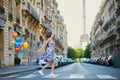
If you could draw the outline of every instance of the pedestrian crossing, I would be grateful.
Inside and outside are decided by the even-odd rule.
[[[64,76],[58,75],[53,77],[46,75],[48,76],[41,77],[44,78],[53,78],[64,79],[91,79],[88,77],[86,75],[82,74],[70,74],[72,75],[67,75],[63,77]],[[109,75],[105,75],[101,74],[100,76],[100,74],[98,75],[96,74],[95,76],[91,78],[92,79],[97,79],[95,78],[103,80],[105,79],[106,80],[106,79],[109,80],[117,80],[117,78],[113,76]]]
[[[95,80],[93,79],[104,80],[116,80],[118,79],[114,76],[107,74],[108,75],[104,74],[95,74],[91,75],[83,74],[56,74],[55,76],[51,76],[48,74],[44,74],[46,75],[42,76],[36,72],[25,76],[18,77],[16,78],[25,79],[33,79],[37,77],[37,78],[48,79],[52,78],[53,79],[59,79],[57,80],[61,79],[65,80],[64,79],[70,80],[69,79],[71,80],[78,79],[91,79]]]

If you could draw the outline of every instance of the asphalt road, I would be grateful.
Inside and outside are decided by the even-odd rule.
[[[46,69],[44,72],[44,73],[46,75],[42,76],[37,72],[40,70],[36,70],[25,72],[14,74],[4,76],[0,77],[0,80],[120,80],[120,69],[111,67],[104,66],[98,65],[89,64],[85,63],[73,63],[73,64],[61,67],[55,69],[55,72],[56,76],[54,77],[49,76],[50,70],[51,69]]]

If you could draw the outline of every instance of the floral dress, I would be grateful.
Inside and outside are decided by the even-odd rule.
[[[42,56],[41,54],[41,59],[45,61],[46,62],[50,62],[55,61],[55,45],[54,41],[51,40],[48,44],[48,45],[47,49],[46,49],[44,54]]]

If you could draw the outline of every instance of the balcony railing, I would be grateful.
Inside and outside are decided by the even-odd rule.
[[[115,14],[116,12],[116,16],[118,16],[120,13],[120,6],[119,4],[118,9],[117,7]]]
[[[96,41],[96,45],[100,45],[102,43],[103,39]]]
[[[119,28],[120,28],[120,21],[118,21],[116,27]]]
[[[114,6],[114,2],[113,0],[108,9],[110,11]]]
[[[109,25],[109,21],[108,21],[103,25],[103,29],[106,30],[108,29]]]
[[[120,44],[120,39],[117,39],[117,44]]]
[[[27,0],[22,1],[23,4],[22,9],[22,10],[26,10],[27,11],[39,22],[39,16],[35,10]]]
[[[110,17],[109,24],[110,26],[115,20],[116,19],[114,15],[111,19]]]
[[[107,38],[110,38],[114,36],[116,36],[116,29],[113,29],[113,30],[109,32],[107,36],[109,37]]]
[[[98,21],[99,25],[103,26],[101,25],[103,25],[103,21],[101,19]]]
[[[44,12],[45,16],[50,22],[52,20],[52,16],[51,18],[50,14],[48,14],[45,10]]]
[[[42,22],[43,28],[47,31],[51,31],[52,33],[52,28],[50,28],[52,27],[48,28],[44,20],[42,18]]]

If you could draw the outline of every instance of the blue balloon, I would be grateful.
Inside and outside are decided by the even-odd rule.
[[[14,40],[16,40],[16,42],[20,42],[21,41],[20,37],[18,37]]]
[[[14,46],[16,48],[20,47],[20,42],[16,42]]]
[[[23,50],[22,48],[18,54],[20,55],[23,54]]]

